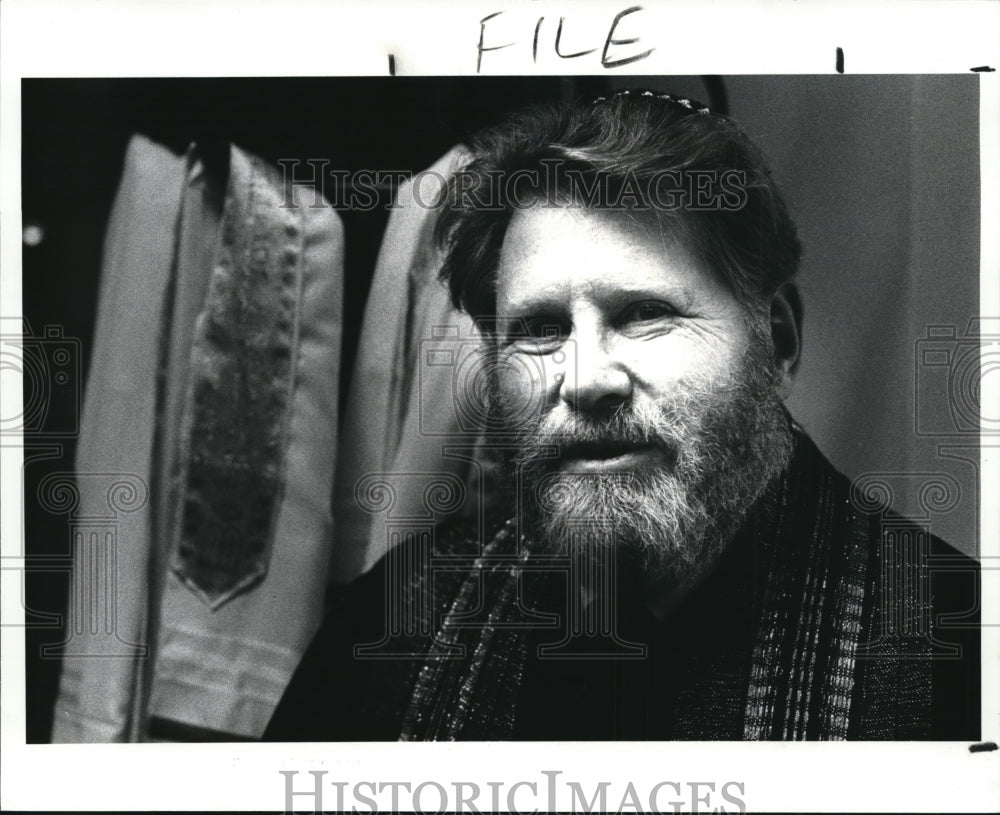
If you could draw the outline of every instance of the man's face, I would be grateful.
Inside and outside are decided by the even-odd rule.
[[[497,275],[498,354],[494,384],[497,411],[518,434],[516,462],[524,481],[526,511],[544,543],[559,550],[571,545],[572,531],[596,522],[610,526],[619,542],[644,555],[647,567],[686,580],[706,569],[754,499],[787,461],[791,444],[786,418],[775,388],[776,376],[766,316],[751,317],[717,276],[653,220],[630,219],[623,214],[580,209],[541,207],[515,212],[504,239]]]

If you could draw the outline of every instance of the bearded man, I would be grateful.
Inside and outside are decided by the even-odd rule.
[[[440,530],[432,547],[409,539],[334,599],[329,617],[290,685],[265,737],[273,740],[468,739],[976,739],[979,727],[979,659],[971,560],[860,494],[856,495],[783,408],[801,353],[802,308],[794,281],[801,251],[792,221],[761,154],[733,122],[688,99],[634,90],[590,103],[529,110],[476,138],[468,165],[454,177],[437,226],[447,253],[442,273],[456,305],[477,319],[486,367],[485,448],[500,458],[506,475],[486,502],[490,511],[471,525]],[[966,627],[938,632],[944,614],[963,616]],[[387,622],[402,605],[414,610],[407,627]],[[942,557],[957,568],[930,575]]]

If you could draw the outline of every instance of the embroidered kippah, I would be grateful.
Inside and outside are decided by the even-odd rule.
[[[699,101],[684,97],[680,97],[669,93],[659,93],[646,89],[624,89],[616,92],[609,97],[601,96],[594,98],[593,106],[616,98],[633,96],[651,98],[664,102],[672,106],[686,111],[705,115],[711,113],[710,108]]]

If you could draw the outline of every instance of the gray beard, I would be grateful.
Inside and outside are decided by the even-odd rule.
[[[735,379],[705,387],[679,382],[677,396],[659,402],[633,401],[603,419],[572,412],[556,418],[552,412],[506,428],[515,435],[516,449],[507,462],[512,483],[521,485],[523,526],[534,553],[580,556],[605,561],[612,550],[637,561],[647,580],[682,586],[696,582],[716,561],[770,481],[785,469],[792,454],[793,440],[788,417],[777,390],[778,373],[772,359],[769,339],[758,325]],[[551,448],[565,449],[577,443],[615,440],[656,445],[664,455],[664,463],[628,473],[564,473]],[[506,419],[502,401],[494,390],[493,408],[502,425]]]

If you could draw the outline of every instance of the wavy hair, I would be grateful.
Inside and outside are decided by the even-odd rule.
[[[760,150],[731,119],[672,96],[634,89],[592,102],[527,107],[501,124],[477,133],[468,143],[472,158],[451,180],[434,230],[446,256],[439,277],[448,284],[454,305],[475,317],[494,317],[496,305],[496,275],[504,237],[514,211],[527,205],[612,206],[634,215],[647,208],[716,271],[746,308],[764,302],[776,288],[796,276],[802,247],[784,201]],[[661,197],[643,201],[641,192],[666,177],[674,180],[681,191],[692,192],[694,183],[701,184],[706,197],[720,205],[703,207],[689,197],[678,206],[664,206]],[[531,173],[539,185],[522,198],[516,185],[502,182]],[[587,195],[595,189],[603,190],[600,199]],[[735,184],[726,188],[725,179]]]

